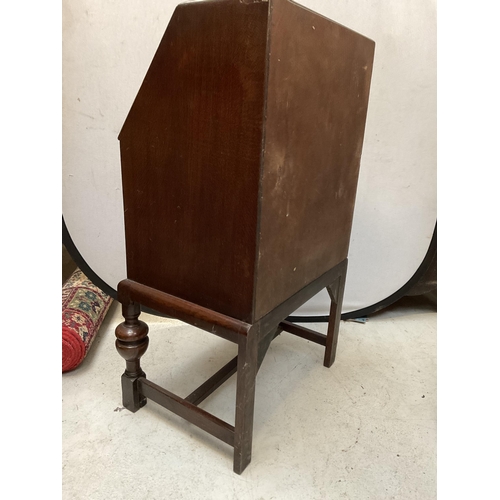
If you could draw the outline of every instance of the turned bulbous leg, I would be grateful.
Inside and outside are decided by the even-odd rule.
[[[122,378],[122,386],[123,406],[129,410],[135,412],[146,404],[147,400],[141,393],[139,389],[138,377],[147,377],[140,365],[140,359],[146,351],[149,343],[148,333],[149,329],[146,323],[138,319],[140,312],[140,305],[134,302],[121,305],[125,321],[118,325],[115,332],[117,338],[116,343],[117,352],[126,360],[126,368]]]

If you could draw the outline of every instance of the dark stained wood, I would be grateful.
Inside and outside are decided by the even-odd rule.
[[[237,355],[204,383],[201,385],[185,398],[185,401],[189,402],[195,405],[199,405],[204,400],[233,375],[237,370]]]
[[[263,331],[267,332],[275,328],[282,321],[315,295],[331,284],[345,271],[347,263],[347,259],[342,262],[294,294],[254,324],[259,326]]]
[[[348,251],[367,109],[374,50],[374,42],[332,21],[287,0],[272,0],[269,72],[268,77],[265,134],[265,152],[262,166],[259,255],[257,267],[255,319],[259,319],[293,294],[346,258]]]
[[[326,346],[325,365],[330,366],[334,359],[340,320],[340,309],[347,266],[347,259],[342,262],[295,294],[256,323],[250,325],[186,302],[129,280],[120,281],[118,295],[123,304],[123,313],[126,319],[117,329],[117,348],[127,361],[127,369],[122,378],[122,386],[124,406],[136,412],[149,398],[234,447],[233,470],[240,475],[251,461],[256,376],[272,340],[284,330]],[[183,321],[219,335],[215,330],[217,326],[223,325],[225,338],[234,338],[227,333],[232,329],[238,345],[238,355],[187,397],[182,398],[148,380],[139,364],[139,359],[147,346],[147,325],[138,319],[140,311],[139,305],[144,303]],[[328,290],[332,299],[332,315],[327,336],[290,323],[284,320],[289,313],[325,286]],[[196,406],[237,371],[236,410],[234,427]],[[214,322],[210,329],[210,321]]]
[[[258,363],[257,371],[259,370],[272,341],[282,332],[282,328],[278,326],[274,331],[272,330],[266,335],[259,339],[258,354],[258,358],[257,365]]]
[[[134,412],[151,399],[234,447],[234,471],[240,475],[251,461],[256,374],[272,341],[283,329],[325,346],[325,367],[334,363],[347,267],[347,258],[375,44],[361,35],[287,0],[215,0],[182,4],[175,11],[120,134],[128,279],[118,284],[118,298],[122,302],[125,321],[116,330],[118,350],[127,362],[122,381],[124,406]],[[184,399],[148,381],[139,363],[148,345],[147,326],[138,319],[141,304],[238,344],[238,355]],[[327,336],[286,322],[285,318],[326,286],[333,302]],[[237,371],[236,410],[234,427],[196,406]]]
[[[118,298],[121,302],[135,300],[139,301],[142,305],[176,318],[204,330],[238,344],[240,335],[246,335],[250,329],[251,325],[203,307],[197,305],[133,281],[129,279],[121,281],[118,285]]]
[[[282,321],[280,325],[284,331],[321,345],[326,347],[327,336],[318,332],[312,330],[308,328],[301,326],[295,324],[287,321]]]
[[[138,320],[140,313],[140,307],[139,303],[130,301],[122,301],[122,311],[125,321],[117,326],[115,333],[117,339],[115,344],[118,352],[126,362],[126,369],[121,379],[122,385],[122,396],[123,406],[133,412],[135,412],[146,404],[147,400],[138,387],[138,377],[147,377],[140,365],[140,359],[147,350],[149,340],[147,335],[149,328],[145,322]]]
[[[281,303],[347,257],[371,78],[374,42],[352,31],[287,0],[255,1],[215,0],[178,5],[120,134],[128,278],[180,298],[249,323],[257,321]]]
[[[258,329],[249,332],[251,333],[246,337],[241,337],[238,350],[236,402],[234,446],[233,472],[241,474],[251,461],[252,451],[253,426],[255,395],[256,378],[258,369],[258,357],[259,337],[262,332]]]
[[[347,262],[345,262],[345,267],[339,277],[334,284],[326,287],[331,299],[331,306],[328,326],[326,347],[325,351],[324,364],[325,367],[330,368],[335,360],[339,334],[340,322],[347,269]]]
[[[120,138],[128,278],[186,300],[248,322],[252,320],[256,253],[257,209],[262,142],[268,10],[268,2],[241,2],[237,0],[216,0],[178,5],[174,13],[120,134]]]
[[[152,382],[146,379],[141,377],[139,381],[140,388],[145,396],[197,426],[228,444],[233,446],[234,440],[234,427],[220,419]]]

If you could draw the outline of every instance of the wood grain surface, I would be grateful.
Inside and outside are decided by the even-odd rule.
[[[348,251],[365,125],[374,50],[374,42],[332,21],[287,0],[273,0],[271,15],[270,53],[265,132],[265,148],[261,194],[260,228],[256,288],[255,317],[261,317],[299,290],[346,258]]]
[[[176,9],[120,134],[128,278],[154,288],[245,321],[252,320],[256,248],[257,213],[263,122],[268,3],[242,3],[232,0],[218,0],[180,5]]]
[[[216,0],[182,5],[176,9],[120,134],[128,279],[248,323],[254,323],[347,257],[363,139],[374,50],[374,42],[336,23],[287,0],[256,1],[236,0]]]

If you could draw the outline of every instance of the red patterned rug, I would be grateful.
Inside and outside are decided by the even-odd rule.
[[[112,302],[112,298],[97,287],[85,276],[81,270],[77,269],[65,283],[62,288],[62,373],[78,367],[87,354],[97,333]]]

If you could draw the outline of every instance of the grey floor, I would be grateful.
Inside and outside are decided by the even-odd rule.
[[[152,402],[135,414],[121,408],[120,377],[125,365],[114,349],[114,329],[121,320],[118,304],[114,303],[87,358],[79,368],[63,375],[63,499],[236,499],[241,500],[302,499],[413,499],[424,500],[436,498],[436,313],[434,305],[422,298],[407,298],[388,309],[371,317],[367,323],[342,322],[336,362],[330,370],[322,366],[323,349],[319,346],[283,332],[273,343],[258,374],[252,462],[240,477],[232,472],[232,449]],[[141,318],[150,324],[150,346],[143,359],[143,367],[151,380],[182,396],[186,395],[235,355],[235,345],[170,319],[163,319],[143,314]],[[200,406],[231,423],[234,419],[235,376]],[[307,326],[326,333],[326,323]]]

